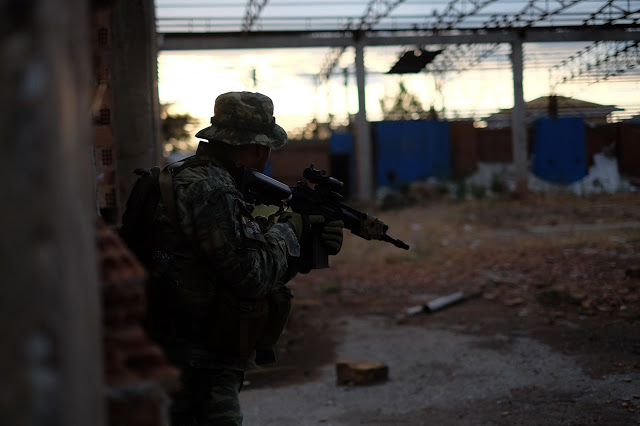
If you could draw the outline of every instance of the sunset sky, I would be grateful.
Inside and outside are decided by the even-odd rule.
[[[313,118],[324,121],[331,112],[339,120],[345,120],[348,113],[356,114],[358,105],[353,48],[346,49],[329,82],[319,82],[317,78],[331,48],[300,48],[293,49],[161,51],[158,58],[159,72],[159,91],[161,102],[172,104],[172,112],[189,114],[207,123],[212,114],[215,98],[223,92],[245,90],[262,92],[274,99],[276,119],[289,131],[302,127]],[[502,44],[496,52],[469,71],[447,73],[436,81],[433,75],[425,72],[402,76],[385,74],[404,52],[412,46],[367,47],[365,51],[367,118],[371,121],[381,120],[380,98],[395,96],[400,81],[429,108],[432,104],[439,112],[445,109],[448,117],[456,116],[480,118],[513,105],[513,87],[509,44]],[[173,0],[155,0],[159,31],[240,31],[248,3],[228,0],[194,0],[184,3]],[[339,0],[306,1],[272,0],[263,8],[257,29],[290,29],[294,25],[307,25],[340,27],[346,18],[362,16],[369,1]],[[553,93],[549,69],[592,43],[526,43],[523,47],[525,56],[524,95],[526,101]],[[593,82],[562,84],[557,87],[556,94],[627,109],[636,115],[640,110],[640,75],[637,71],[634,75],[597,83]],[[428,0],[407,0],[400,3],[389,16],[380,22],[381,26],[405,25],[409,22],[418,22],[442,12],[448,3]],[[483,7],[484,20],[492,13],[514,13],[527,5],[525,0],[499,1]],[[567,12],[576,12],[581,7],[585,13],[600,6],[591,2],[581,2]],[[294,17],[308,17],[297,21],[278,21]],[[342,71],[348,69],[348,90]],[[425,46],[432,50],[441,46]]]
[[[206,122],[213,113],[214,100],[221,93],[240,90],[257,91],[268,95],[274,100],[277,121],[290,130],[303,126],[314,117],[324,121],[330,112],[340,119],[357,112],[357,93],[353,62],[353,51],[348,49],[341,59],[339,68],[348,67],[350,73],[347,91],[343,75],[334,75],[327,84],[316,84],[316,76],[328,49],[262,49],[258,50],[233,50],[178,52],[161,52],[159,56],[159,90],[161,103],[173,103],[173,112],[186,112]],[[457,110],[459,115],[481,117],[503,108],[510,108],[513,104],[513,87],[508,59],[508,47],[504,46],[502,60],[483,64],[483,69],[451,74],[446,77],[439,93],[432,75],[424,73],[402,76],[385,74],[397,59],[402,48],[398,47],[370,48],[365,50],[367,115],[370,122],[382,119],[379,99],[397,94],[399,81],[403,82],[411,92],[421,99],[425,108],[433,104],[438,111],[444,107],[450,114]],[[609,82],[563,85],[558,87],[557,94],[576,97],[588,101],[621,106],[637,104],[640,94],[640,84],[636,81],[623,83]],[[527,67],[524,75],[525,101],[549,94],[551,90],[548,69]],[[544,56],[546,52],[529,49],[529,57]],[[255,68],[256,86],[252,80]],[[576,50],[584,44],[576,43]]]

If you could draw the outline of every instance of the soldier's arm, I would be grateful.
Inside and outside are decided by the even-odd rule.
[[[199,203],[196,199],[193,211],[193,223],[194,235],[211,268],[216,274],[219,281],[228,284],[238,296],[254,298],[261,297],[273,290],[279,284],[289,279],[295,274],[297,259],[300,254],[300,248],[294,232],[288,224],[275,224],[267,232],[263,232],[258,224],[251,215],[248,207],[237,192],[231,188],[227,191],[221,190],[210,192]]]

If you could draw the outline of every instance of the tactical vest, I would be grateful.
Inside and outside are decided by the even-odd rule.
[[[206,350],[223,359],[244,359],[250,356],[257,346],[269,317],[269,303],[267,299],[245,299],[238,297],[217,281],[217,277],[207,265],[195,244],[190,242],[179,226],[172,178],[185,168],[211,165],[221,167],[213,157],[195,156],[178,163],[173,163],[161,170],[158,181],[163,206],[171,222],[171,226],[163,226],[158,244],[162,247],[171,247],[170,251],[159,250],[152,256],[149,266],[151,277],[147,286],[148,312],[146,325],[151,335],[171,352],[184,352],[185,346],[193,345]]]

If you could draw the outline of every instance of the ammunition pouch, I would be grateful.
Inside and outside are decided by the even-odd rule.
[[[245,299],[237,297],[229,290],[219,285],[214,285],[207,278],[193,274],[188,281],[179,282],[170,278],[173,274],[167,273],[161,278],[153,278],[148,282],[147,289],[148,304],[145,325],[152,338],[163,345],[185,341],[200,347],[223,359],[249,358],[256,350],[256,363],[262,364],[275,362],[274,347],[287,322],[291,307],[292,294],[288,287],[282,286],[266,298],[256,299]]]
[[[227,357],[236,357],[245,358],[250,356],[255,349],[258,341],[263,332],[269,316],[269,306],[266,299],[242,299],[235,296],[225,289],[220,289],[216,294],[211,315],[210,321],[207,325],[210,329],[207,346],[215,353]]]
[[[146,299],[145,308],[145,314],[143,320],[143,325],[151,338],[166,348],[176,336],[175,323],[175,303],[170,294],[170,284],[167,280],[157,277],[152,276],[146,281],[145,290]]]
[[[276,362],[274,347],[286,325],[291,309],[291,304],[292,294],[289,288],[282,286],[275,292],[268,296],[269,313],[267,322],[261,335],[256,344],[256,363],[259,365],[272,363]]]

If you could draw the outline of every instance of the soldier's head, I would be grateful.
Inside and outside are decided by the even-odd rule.
[[[273,103],[271,99],[263,94],[251,92],[229,92],[220,95],[215,99],[214,112],[210,126],[199,131],[195,136],[207,140],[211,143],[221,143],[225,145],[230,156],[240,165],[263,170],[270,155],[271,149],[277,149],[283,146],[287,140],[287,135],[284,129],[275,123],[273,115]]]

